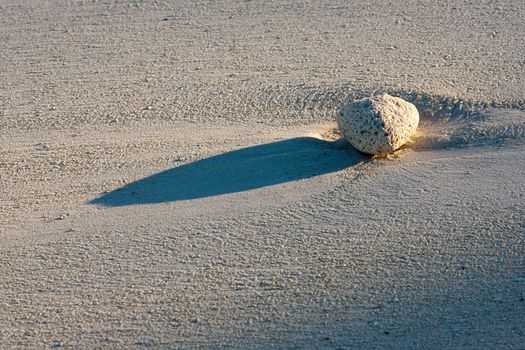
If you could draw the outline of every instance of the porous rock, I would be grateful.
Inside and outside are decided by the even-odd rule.
[[[400,98],[394,97],[386,94],[347,103],[337,113],[337,123],[344,137],[357,149],[362,152],[370,154],[381,154],[391,152],[396,150],[409,141],[416,131],[419,121],[419,114],[416,107],[412,104]]]

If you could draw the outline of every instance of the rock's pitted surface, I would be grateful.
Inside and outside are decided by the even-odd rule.
[[[337,123],[343,135],[355,148],[364,153],[373,154],[387,153],[397,149],[407,142],[416,131],[419,121],[419,113],[414,105],[400,98],[394,97],[387,94],[377,96],[347,103],[337,112]]]

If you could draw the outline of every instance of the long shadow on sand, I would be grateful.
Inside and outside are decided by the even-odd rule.
[[[107,206],[124,206],[142,204],[160,203],[201,198],[224,194],[239,192],[316,176],[337,171],[349,167],[368,158],[358,152],[342,140],[333,142],[326,141],[310,137],[300,137],[271,143],[259,145],[229,152],[170,169],[126,185],[91,201],[91,204],[97,204]]]

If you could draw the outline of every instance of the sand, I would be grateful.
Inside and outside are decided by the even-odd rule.
[[[168,1],[3,1],[0,7],[0,348],[506,348],[522,348],[525,343],[525,275],[524,271],[525,195],[525,9],[521,1],[457,3],[310,1],[295,2],[221,1],[200,2]],[[335,129],[335,111],[347,100],[384,92],[407,99],[419,108],[421,120],[416,143],[386,158],[369,158],[341,140]]]

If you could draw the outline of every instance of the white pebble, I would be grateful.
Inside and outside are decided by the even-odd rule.
[[[342,132],[343,136],[357,149],[362,152],[370,154],[382,154],[394,151],[409,141],[416,131],[419,121],[419,113],[414,105],[397,97],[393,97],[387,94],[382,95],[347,103],[337,112],[337,123]]]

